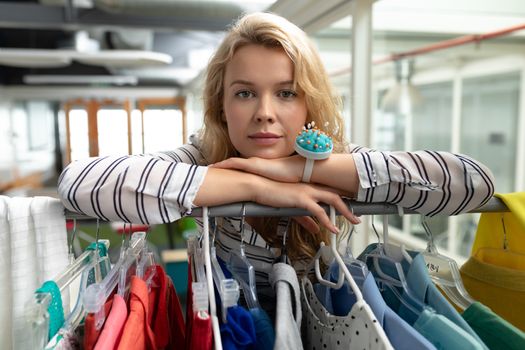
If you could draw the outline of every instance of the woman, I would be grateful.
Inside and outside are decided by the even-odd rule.
[[[64,171],[59,181],[59,194],[68,209],[104,219],[150,224],[174,221],[185,215],[195,206],[211,206],[248,200],[276,207],[297,207],[309,210],[315,219],[308,217],[296,218],[288,234],[288,254],[298,267],[315,253],[321,241],[327,241],[327,231],[338,232],[318,203],[323,202],[334,206],[347,219],[354,223],[360,222],[344,205],[340,194],[364,202],[390,202],[429,215],[441,214],[450,215],[470,210],[483,204],[490,198],[494,190],[492,174],[484,165],[466,156],[434,151],[404,152],[378,152],[347,144],[343,140],[343,122],[340,112],[340,105],[316,50],[304,32],[283,18],[268,13],[257,13],[243,17],[232,27],[209,63],[204,90],[204,127],[199,136],[190,138],[192,142],[174,151],[149,155],[93,158],[73,162]],[[267,285],[267,272],[279,247],[282,228],[277,219],[265,218],[249,221],[244,228],[247,254],[257,271],[261,283]],[[310,183],[301,182],[306,159],[294,153],[295,137],[305,124],[312,121],[333,138],[334,152],[328,159],[315,162]],[[226,218],[220,222],[216,240],[218,256],[227,261],[229,251],[239,247],[240,218]]]

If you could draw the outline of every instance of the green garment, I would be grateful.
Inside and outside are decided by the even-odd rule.
[[[483,341],[488,346],[490,350],[521,350],[525,349],[525,333],[508,322],[496,314],[489,308],[481,303],[475,302],[468,307],[463,313],[462,316]]]

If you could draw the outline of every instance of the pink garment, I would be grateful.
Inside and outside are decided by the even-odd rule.
[[[93,350],[98,350],[117,349],[128,314],[127,306],[125,301],[119,294],[115,294],[113,298],[113,302],[111,310],[107,319],[104,324],[103,329]]]

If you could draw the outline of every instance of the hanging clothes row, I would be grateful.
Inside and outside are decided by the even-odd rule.
[[[307,264],[298,268],[287,256],[287,235],[290,220],[285,218],[277,236],[282,242],[280,249],[271,251],[273,262],[269,271],[259,271],[253,266],[258,263],[244,248],[244,242],[258,239],[245,227],[243,214],[235,226],[240,237],[239,249],[231,249],[227,256],[217,254],[215,238],[218,224],[207,216],[207,208],[203,208],[202,233],[188,238],[188,295],[185,321],[173,283],[147,249],[145,232],[137,232],[122,245],[118,261],[112,267],[106,254],[109,242],[99,239],[75,260],[69,252],[62,207],[51,205],[57,214],[47,235],[60,238],[65,263],[59,267],[43,264],[36,267],[51,270],[28,291],[22,310],[25,339],[15,342],[17,349],[213,349],[391,349],[525,349],[525,336],[520,316],[524,314],[519,301],[515,302],[513,312],[504,315],[486,296],[495,291],[484,292],[479,285],[481,277],[472,273],[469,266],[472,259],[515,273],[521,271],[520,262],[512,259],[525,253],[523,240],[519,236],[525,226],[515,211],[525,209],[523,193],[501,197],[513,212],[506,214],[496,213],[501,230],[484,234],[483,215],[471,258],[460,270],[450,258],[438,253],[429,230],[423,221],[429,240],[427,249],[421,253],[389,242],[387,217],[383,216],[382,239],[370,245],[355,259],[348,248],[343,254],[338,251],[336,238],[333,234],[328,245],[321,244],[317,253]],[[9,230],[43,226],[37,223],[39,210],[34,209],[35,217],[4,215],[3,225],[13,225]],[[498,285],[499,281],[484,284],[509,291],[510,279]],[[264,289],[261,279],[267,279],[272,293]],[[12,199],[2,198],[5,209]],[[331,208],[331,219],[335,224],[335,211]],[[265,307],[273,299],[273,309]],[[498,237],[491,246],[494,234]],[[501,255],[500,262],[493,259]]]

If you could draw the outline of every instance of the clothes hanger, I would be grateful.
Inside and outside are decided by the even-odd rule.
[[[459,307],[464,310],[475,301],[468,293],[463,284],[458,266],[455,260],[439,253],[435,245],[432,233],[426,221],[426,217],[421,214],[421,222],[428,240],[426,251],[421,252],[426,262],[429,275],[434,283],[438,285],[445,293],[450,300]]]
[[[212,268],[211,263],[210,253],[210,249],[204,249],[204,261],[206,268],[206,277],[210,307],[210,315],[212,322],[212,331],[214,338],[215,350],[222,350],[222,344],[220,332],[219,322],[217,317],[215,296],[213,284]],[[203,246],[208,248],[210,246],[209,237],[209,228],[208,207],[202,207],[203,239]]]
[[[137,277],[143,279],[146,283],[149,291],[153,283],[153,280],[156,274],[156,269],[151,267],[156,265],[154,254],[148,247],[147,240],[147,236],[149,231],[150,230],[146,231],[145,242],[144,247],[140,253],[140,258],[136,264],[136,269],[135,273]]]
[[[132,236],[127,249],[122,245],[119,259],[113,267],[100,283],[95,283],[88,286],[83,298],[84,305],[88,313],[95,313],[95,326],[97,330],[100,330],[104,322],[106,316],[104,311],[104,305],[119,283],[120,271],[125,268],[130,266],[137,259],[145,244],[146,232],[135,232]]]
[[[227,265],[234,278],[238,281],[242,289],[247,305],[249,309],[260,308],[257,296],[255,270],[253,266],[245,254],[244,247],[244,237],[245,215],[245,203],[242,203],[242,214],[239,234],[241,239],[240,246],[238,251],[234,249],[230,251],[229,260]]]
[[[403,247],[397,247],[389,244],[388,222],[388,216],[383,214],[383,243],[380,242],[380,237],[376,228],[375,228],[373,215],[371,222],[373,230],[376,235],[378,242],[376,249],[366,255],[365,261],[369,267],[372,263],[374,274],[374,278],[377,284],[382,288],[389,288],[399,301],[417,315],[423,310],[425,306],[413,293],[408,286],[407,280],[401,263],[405,258],[410,264],[413,259],[408,260],[409,255]],[[383,272],[380,265],[380,261],[393,267],[397,274],[397,278],[390,276]],[[396,288],[400,289],[404,292],[400,293]]]
[[[109,261],[107,257],[101,258],[99,255],[99,244],[103,244],[107,250],[109,247],[109,240],[100,240],[95,243],[96,249],[87,250],[75,260],[72,251],[73,238],[69,242],[70,246],[68,248],[70,260],[73,259],[68,267],[53,279],[61,294],[65,293],[74,282],[81,276],[87,280],[90,274],[94,274],[96,282],[102,279],[101,274],[101,266],[105,266],[105,271],[109,271]],[[30,335],[32,339],[33,348],[44,348],[49,340],[50,317],[47,309],[52,301],[51,293],[35,293],[34,298],[29,301],[25,306],[26,319],[31,330]],[[76,318],[70,318],[78,313],[77,305],[80,303],[77,298],[77,302],[68,319],[71,324],[74,319],[77,326]],[[72,236],[76,235],[76,219],[74,223]],[[99,229],[99,222],[97,219],[97,234]],[[80,288],[80,292],[84,291]]]
[[[350,242],[353,234],[357,232],[356,225],[352,224],[352,228],[348,235],[346,245],[345,253],[343,259],[345,263],[350,270],[354,278],[362,279],[364,281],[368,273],[368,268],[365,262],[357,259],[353,256]],[[353,215],[354,213],[353,206],[350,206],[350,209]]]
[[[232,278],[226,278],[221,267],[216,255],[215,239],[218,226],[215,217],[214,219],[211,240],[209,250],[210,248],[210,257],[212,269],[213,280],[216,288],[217,288],[221,301],[221,314],[223,323],[227,323],[227,308],[238,305],[238,301],[240,296],[240,289],[238,281]]]
[[[280,254],[275,260],[274,262],[277,263],[284,263],[290,265],[290,261],[287,254],[287,239],[288,231],[291,223],[291,219],[292,218],[288,217],[284,232],[283,233],[281,249]]]
[[[357,301],[364,301],[360,290],[337,249],[337,238],[335,234],[331,232],[330,237],[330,246],[326,246],[322,241],[318,251],[309,264],[306,271],[311,271],[312,267],[314,268],[317,280],[321,284],[338,290],[344,284],[345,280],[349,283],[351,289],[355,295]],[[334,261],[338,264],[339,270],[337,282],[333,282],[324,278],[321,273],[319,260],[323,255],[329,259],[326,259]],[[330,220],[334,225],[336,222],[335,207],[330,206]]]

